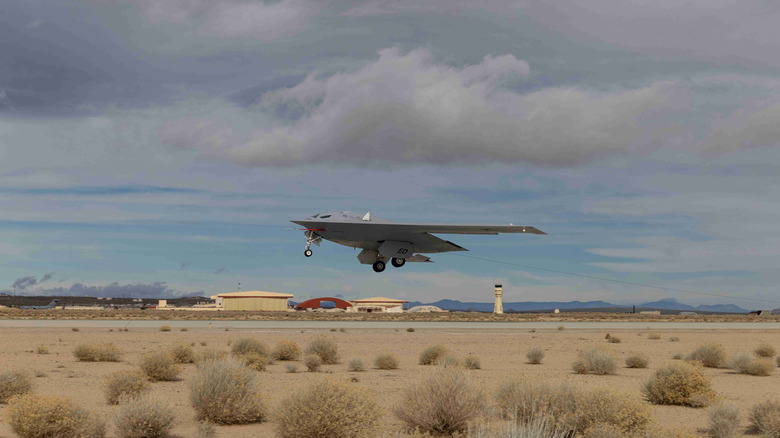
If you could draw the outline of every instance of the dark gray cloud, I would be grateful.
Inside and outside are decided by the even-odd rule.
[[[31,287],[37,284],[36,278],[32,276],[23,277],[15,280],[12,286],[13,289],[23,291],[30,287]]]
[[[43,283],[49,280],[53,277],[53,273],[46,273],[39,281],[39,283]]]
[[[174,290],[168,287],[166,282],[141,283],[121,284],[117,282],[113,282],[105,285],[88,285],[80,283],[76,283],[68,287],[41,288],[30,292],[32,293],[49,296],[56,295],[64,296],[75,295],[83,295],[97,297],[119,297],[142,298],[160,298],[182,296],[197,295],[203,293],[194,293]]]
[[[218,274],[216,275],[222,274],[228,271],[227,270],[226,268],[219,268],[214,271],[214,274]]]

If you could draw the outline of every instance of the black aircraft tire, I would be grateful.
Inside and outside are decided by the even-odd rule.
[[[405,259],[399,258],[393,258],[391,261],[391,263],[394,267],[399,268],[405,265]]]
[[[307,248],[304,252],[304,255],[307,257],[311,257],[313,253],[312,250],[308,249]]]
[[[378,273],[384,271],[386,266],[384,262],[380,261],[376,261],[373,265],[373,270]]]

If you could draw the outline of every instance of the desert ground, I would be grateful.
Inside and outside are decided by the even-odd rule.
[[[325,365],[320,373],[310,373],[298,362],[299,373],[286,373],[285,362],[277,362],[259,375],[267,406],[272,409],[289,394],[314,379],[351,380],[375,393],[385,412],[381,436],[395,437],[403,426],[390,412],[405,390],[435,367],[418,365],[418,355],[427,345],[442,344],[459,356],[473,355],[480,358],[482,369],[467,372],[492,399],[501,383],[524,376],[552,382],[563,380],[584,386],[605,386],[639,392],[644,382],[662,365],[673,362],[674,353],[687,353],[708,341],[722,343],[730,356],[741,351],[751,352],[759,343],[768,343],[780,350],[780,330],[773,328],[699,330],[695,329],[633,328],[628,329],[568,328],[565,321],[559,323],[565,328],[511,329],[497,325],[488,329],[458,328],[425,328],[424,324],[400,323],[394,328],[348,327],[344,332],[323,328],[300,329],[292,323],[289,328],[257,329],[193,326],[181,331],[187,324],[179,321],[170,332],[161,332],[158,327],[130,327],[130,331],[121,332],[107,326],[81,326],[74,320],[72,327],[0,327],[0,372],[20,369],[41,375],[34,379],[34,393],[68,396],[89,410],[109,421],[109,436],[115,436],[110,419],[118,407],[106,405],[102,385],[104,377],[117,370],[135,368],[144,353],[168,349],[180,343],[193,344],[196,352],[207,349],[230,350],[229,343],[244,337],[260,339],[272,347],[279,340],[293,340],[303,348],[316,336],[326,335],[337,342],[341,358],[339,365]],[[711,378],[719,399],[739,405],[743,430],[747,431],[749,409],[757,403],[780,396],[780,372],[776,368],[770,376],[761,377],[737,374],[730,370],[706,368],[705,372]],[[165,400],[175,408],[177,415],[176,436],[193,437],[199,427],[190,403],[188,382],[196,371],[196,365],[184,364],[180,382],[152,382],[152,395]],[[708,420],[706,409],[674,406],[652,406],[655,423],[665,427],[681,428],[703,435]],[[606,346],[619,358],[621,366],[616,375],[581,375],[573,373],[571,366],[580,351],[596,346]],[[78,362],[71,351],[81,342],[93,343],[112,342],[122,351],[122,362]],[[274,422],[237,426],[217,426],[217,437],[275,436]],[[400,369],[388,371],[373,369],[374,356],[381,353],[394,353],[400,360]],[[651,358],[648,369],[622,368],[624,358],[633,353],[645,353]],[[541,347],[547,353],[541,365],[528,364],[524,353],[532,347]],[[362,358],[368,369],[362,372],[348,372],[346,363],[352,358]],[[0,423],[0,437],[15,436],[3,419]],[[621,343],[606,343],[606,332],[621,338]],[[38,345],[47,345],[50,354],[36,354]],[[660,339],[650,339],[650,333],[660,333]],[[0,419],[8,407],[0,404]],[[415,332],[406,332],[407,327],[415,327]]]

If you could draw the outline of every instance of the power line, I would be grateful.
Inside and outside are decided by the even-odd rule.
[[[644,287],[649,288],[674,292],[733,299],[760,302],[776,304],[780,304],[780,301],[772,300],[739,297],[730,295],[712,293],[688,290],[647,284],[613,279],[583,274],[574,273],[538,267],[516,263],[480,257],[454,253],[447,253],[451,255],[489,262],[497,263],[506,265],[547,272],[561,274],[578,277],[627,285]]]

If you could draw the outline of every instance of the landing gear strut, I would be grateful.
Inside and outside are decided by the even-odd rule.
[[[307,257],[311,257],[313,253],[310,247],[312,243],[319,245],[322,239],[318,234],[311,230],[306,230],[305,235],[307,240],[306,247],[304,254]]]
[[[386,266],[384,262],[380,260],[373,263],[373,270],[378,273],[384,271]]]
[[[394,267],[399,268],[405,265],[405,259],[399,258],[393,258],[391,261],[391,263]]]

